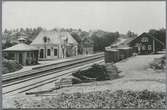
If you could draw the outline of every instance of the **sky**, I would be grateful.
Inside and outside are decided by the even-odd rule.
[[[60,1],[54,2],[38,1],[34,2],[30,1],[29,2],[23,1],[22,2],[16,1],[12,2],[8,1],[3,3],[2,21],[2,25],[3,31],[6,27],[8,29],[21,28],[25,28],[27,27],[32,28],[40,26],[45,28],[49,30],[55,28],[73,28],[77,29],[79,28],[86,31],[93,30],[97,30],[99,29],[111,32],[117,31],[121,33],[125,33],[129,30],[141,35],[142,32],[146,32],[150,29],[154,29],[165,28],[166,21],[166,8],[165,1],[136,1],[132,2],[132,1],[121,2],[121,1],[117,2],[111,1],[73,1],[67,2],[69,1]]]

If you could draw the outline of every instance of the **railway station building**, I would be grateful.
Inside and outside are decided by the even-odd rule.
[[[77,56],[78,54],[78,42],[73,38],[69,32],[64,31],[60,30],[52,31],[42,30],[32,42],[30,45],[35,47],[38,48],[39,52],[38,56],[39,60],[47,60],[61,58],[69,57],[73,56]]]
[[[21,37],[21,38],[18,39],[19,43],[11,47],[7,48],[3,50],[3,54],[4,52],[7,57],[8,55],[7,59],[14,60],[20,64],[25,65],[23,66],[27,65],[31,65],[38,64],[38,49],[35,47],[25,44],[25,39]]]

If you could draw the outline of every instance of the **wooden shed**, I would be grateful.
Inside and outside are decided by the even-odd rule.
[[[141,34],[140,36],[136,36],[138,37],[132,39],[127,42],[127,43],[130,47],[134,47],[135,51],[137,51],[138,54],[147,54],[156,53],[161,50],[165,48],[165,44],[161,41],[156,38],[156,36],[153,36],[149,34],[145,33]]]

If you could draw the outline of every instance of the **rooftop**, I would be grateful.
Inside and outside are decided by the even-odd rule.
[[[64,41],[62,40],[66,40],[67,38],[67,43],[74,44],[78,44],[76,40],[72,37],[70,33],[65,31],[48,31],[44,30],[46,31],[41,31],[36,38],[32,41],[31,45],[38,44],[44,44],[44,40],[42,39],[46,36],[49,40],[50,39],[47,43],[52,44],[60,44]]]
[[[31,51],[38,50],[36,47],[28,45],[24,43],[21,43],[17,44],[11,47],[5,49],[2,51]]]

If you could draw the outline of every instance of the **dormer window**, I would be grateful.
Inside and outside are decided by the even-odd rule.
[[[47,49],[47,56],[50,56],[51,54],[51,50],[49,49]]]
[[[26,40],[25,39],[21,37],[21,38],[18,39],[19,43],[25,43]]]

